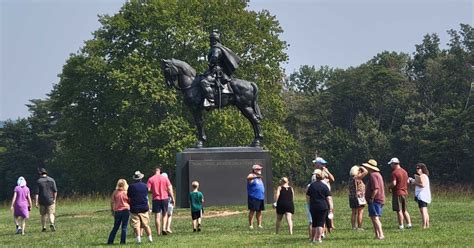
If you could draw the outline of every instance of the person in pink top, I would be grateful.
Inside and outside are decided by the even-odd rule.
[[[117,183],[116,189],[113,193],[111,199],[111,210],[114,217],[114,225],[112,231],[110,232],[107,244],[113,244],[116,234],[121,224],[121,236],[120,243],[125,245],[126,241],[127,230],[130,214],[130,208],[129,199],[127,195],[128,185],[126,179],[119,179]]]
[[[29,211],[31,210],[32,202],[29,189],[26,185],[26,181],[23,177],[19,177],[17,181],[17,185],[14,190],[14,195],[13,195],[11,208],[13,211],[14,219],[16,226],[16,234],[20,234],[24,235],[25,233],[26,221],[29,217]]]
[[[158,235],[168,235],[166,228],[161,229],[161,223],[166,224],[168,221],[168,215],[166,214],[168,210],[169,198],[174,199],[173,190],[170,180],[166,177],[161,174],[161,167],[159,166],[155,168],[155,174],[148,179],[147,185],[148,189],[152,194],[152,211],[155,215],[155,224]]]

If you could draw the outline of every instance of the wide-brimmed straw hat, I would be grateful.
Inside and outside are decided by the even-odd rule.
[[[367,168],[372,169],[372,170],[377,171],[379,172],[380,170],[378,167],[377,163],[374,159],[370,159],[367,163],[363,163],[362,165]]]
[[[144,174],[139,171],[135,171],[135,172],[132,178],[134,179],[132,180],[139,180],[143,178],[144,176]]]

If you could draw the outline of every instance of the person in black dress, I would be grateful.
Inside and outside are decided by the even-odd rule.
[[[280,184],[277,189],[275,193],[275,201],[274,206],[276,209],[277,216],[276,227],[276,232],[278,235],[283,216],[285,215],[288,224],[290,236],[293,232],[293,225],[292,216],[294,213],[294,192],[293,188],[289,186],[289,181],[287,177],[281,177]]]

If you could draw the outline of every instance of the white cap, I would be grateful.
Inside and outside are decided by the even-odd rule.
[[[395,163],[396,164],[400,164],[400,162],[398,158],[394,157],[387,163],[390,164]]]

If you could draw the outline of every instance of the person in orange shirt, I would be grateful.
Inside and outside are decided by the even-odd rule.
[[[120,243],[125,245],[126,241],[127,230],[130,214],[130,209],[129,200],[127,195],[128,185],[126,179],[119,179],[117,183],[116,189],[113,193],[111,199],[111,210],[114,217],[114,225],[112,230],[109,235],[107,244],[113,244],[116,234],[121,225],[121,236]]]

